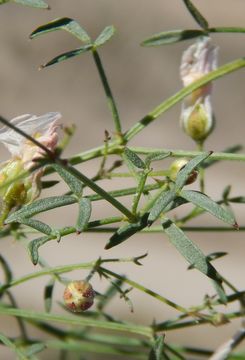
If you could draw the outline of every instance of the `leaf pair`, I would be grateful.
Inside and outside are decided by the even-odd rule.
[[[108,26],[104,28],[104,29],[94,42],[92,40],[88,34],[77,22],[70,18],[64,17],[66,18],[60,18],[39,27],[31,33],[30,38],[32,39],[38,36],[54,31],[60,30],[64,30],[68,32],[79,40],[85,44],[76,49],[62,54],[57,56],[45,64],[40,67],[43,68],[60,62],[89,51],[94,50],[103,45],[115,34],[115,28],[112,26]]]

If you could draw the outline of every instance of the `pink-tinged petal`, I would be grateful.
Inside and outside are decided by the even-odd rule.
[[[54,124],[61,118],[61,114],[57,112],[50,112],[43,115],[39,116],[28,114],[22,115],[11,120],[10,122],[25,132],[29,135],[36,137],[37,134],[39,137],[44,136],[49,133]],[[24,137],[17,133],[13,130],[7,127],[3,127],[0,131],[0,140],[8,149],[13,156],[20,156],[23,149],[22,149],[26,141]]]
[[[181,62],[180,71],[180,75],[183,82],[184,86],[186,86],[197,80],[201,77],[213,70],[217,68],[217,55],[218,49],[215,45],[211,45],[211,41],[209,37],[204,37],[199,39],[198,39],[196,43],[190,46],[183,54]]]

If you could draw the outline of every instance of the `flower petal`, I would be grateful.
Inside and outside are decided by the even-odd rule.
[[[45,135],[46,133],[55,122],[61,118],[61,114],[58,112],[50,112],[43,115],[39,116],[29,114],[25,114],[17,117],[11,120],[10,122],[29,135],[35,136],[36,133],[40,133],[40,135]],[[0,131],[0,141],[7,147],[11,154],[15,156],[20,154],[22,146],[25,140],[24,137],[13,130],[5,126]]]

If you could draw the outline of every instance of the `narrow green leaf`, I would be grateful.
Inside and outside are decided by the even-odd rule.
[[[147,222],[148,214],[145,214],[140,220],[139,222],[125,225],[119,228],[112,236],[109,240],[110,241],[106,244],[105,249],[109,249],[120,244],[136,233],[138,232],[147,226]]]
[[[199,247],[190,240],[181,229],[174,224],[170,219],[166,218],[162,221],[163,230],[169,238],[170,241],[176,248],[185,259],[193,266],[204,274],[212,279],[221,283],[220,277],[216,270],[207,260],[206,256],[202,252]]]
[[[81,198],[83,199],[79,200],[79,212],[77,221],[76,225],[76,229],[78,233],[81,233],[86,227],[90,218],[92,209],[91,205],[91,201],[87,198]]]
[[[4,272],[5,282],[6,283],[10,283],[12,280],[12,272],[10,267],[4,257],[0,254],[0,264]]]
[[[27,358],[25,354],[22,350],[18,349],[18,348],[13,341],[6,337],[4,334],[0,333],[0,341],[5,345],[15,352],[18,359],[21,360],[27,360]]]
[[[145,159],[145,163],[148,168],[150,166],[151,162],[156,161],[162,160],[170,156],[171,154],[171,152],[167,153],[165,152],[156,152],[149,154]]]
[[[245,196],[237,196],[239,197],[229,198],[229,202],[236,203],[242,203],[240,204],[245,203]]]
[[[208,261],[210,262],[222,257],[228,254],[227,252],[215,252],[213,253],[212,253],[206,256],[207,260]],[[188,270],[190,270],[194,268],[191,264],[189,267],[188,265]]]
[[[150,226],[160,215],[171,202],[175,199],[176,195],[175,191],[171,190],[169,190],[167,191],[162,193],[158,198],[154,204],[150,212],[148,219],[148,226]]]
[[[101,33],[97,38],[94,43],[95,46],[98,47],[102,45],[111,39],[111,37],[115,34],[116,30],[114,26],[112,25],[105,27],[103,31]]]
[[[138,155],[129,149],[130,148],[125,147],[124,152],[124,154],[131,163],[132,164],[136,167],[141,169],[145,169],[145,164]]]
[[[59,18],[39,27],[31,33],[30,38],[33,39],[33,38],[46,33],[58,30],[64,30],[70,33],[81,41],[84,42],[91,42],[91,40],[88,34],[87,33],[77,22],[70,18],[64,17],[66,18]]]
[[[182,190],[180,194],[180,196],[197,206],[205,210],[214,216],[223,221],[237,228],[238,226],[235,219],[233,215],[230,211],[218,204],[206,195],[202,193],[197,191],[187,190]]]
[[[195,38],[201,36],[207,35],[208,34],[204,31],[200,30],[194,30],[179,30],[167,31],[155,34],[152,36],[144,40],[141,44],[143,46],[158,46],[175,43],[178,42]]]
[[[52,278],[45,287],[44,290],[44,303],[46,313],[51,311],[52,303],[52,298],[55,282],[54,278],[53,280]]]
[[[222,285],[223,284],[219,282],[221,281],[216,281],[214,280],[212,281],[215,289],[219,298],[219,299],[222,304],[227,304],[228,298],[227,300],[227,296]]]
[[[197,156],[191,160],[180,170],[176,179],[175,185],[175,191],[178,191],[185,185],[188,178],[192,171],[197,168],[198,164],[199,165],[207,158],[213,153],[211,152],[206,152],[202,154]]]
[[[208,31],[212,33],[245,33],[245,28],[243,27],[211,27],[213,28],[209,28]]]
[[[55,196],[37,200],[30,204],[23,207],[19,210],[13,213],[7,218],[5,222],[8,223],[15,222],[19,220],[17,219],[24,218],[28,218],[40,213],[57,208],[58,207],[66,206],[72,204],[76,203],[76,199],[72,196],[65,195],[63,196]]]
[[[68,171],[60,165],[58,164],[53,164],[52,166],[55,170],[61,177],[66,183],[74,194],[80,198],[82,194],[83,190],[83,183],[74,176]]]
[[[148,360],[163,360],[163,356],[164,340],[165,335],[158,335],[155,340],[152,348],[149,355]]]
[[[44,350],[47,346],[43,343],[39,342],[40,343],[36,343],[28,347],[28,349],[25,353],[29,360],[29,358],[30,358],[36,354]]]
[[[40,69],[42,69],[52,65],[63,61],[86,52],[92,49],[92,45],[88,44],[90,45],[85,45],[80,47],[76,49],[62,54],[55,57],[46,63],[40,66]]]
[[[47,235],[51,235],[53,230],[52,229],[50,226],[38,220],[30,218],[20,218],[17,220],[15,220],[19,223],[29,226],[38,231],[42,233]]]
[[[176,208],[184,204],[188,203],[189,202],[185,199],[181,197],[177,196],[174,200],[169,203],[165,208],[164,211],[167,212]]]
[[[38,251],[39,247],[43,245],[47,242],[50,241],[50,237],[48,236],[44,236],[33,240],[28,244],[28,249],[31,259],[31,260],[35,266],[38,262],[39,256]]]
[[[190,0],[183,0],[187,8],[199,26],[200,25],[204,30],[208,30],[208,27],[209,25],[207,21],[199,11],[193,4]]]
[[[38,8],[49,9],[49,6],[45,1],[41,0],[12,0],[16,3],[21,4],[27,6]]]

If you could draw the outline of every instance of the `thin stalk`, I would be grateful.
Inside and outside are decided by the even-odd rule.
[[[27,330],[26,329],[23,319],[17,317],[16,319],[18,323],[20,332],[21,333],[21,337],[24,341],[28,340]],[[17,302],[16,301],[14,297],[9,290],[8,292],[7,290],[6,294],[9,298],[10,302],[13,307],[18,308]]]
[[[99,55],[96,49],[94,47],[92,51],[92,52],[94,60],[98,70],[103,87],[106,95],[109,107],[111,111],[114,122],[115,130],[116,130],[116,134],[119,138],[120,140],[122,131],[120,119],[117,107],[111,90],[102,63]]]
[[[207,227],[202,227],[184,226],[180,226],[181,229],[186,232],[235,232],[237,231],[233,228],[223,227],[211,227],[213,226]],[[117,231],[119,227],[103,227],[99,228],[89,228],[84,231],[90,232],[113,233]],[[139,231],[144,234],[153,233],[160,233],[164,232],[162,226],[151,226],[153,227],[141,229],[143,230]],[[239,231],[245,231],[245,226],[241,227],[239,227]]]
[[[127,178],[130,177],[134,177],[131,173],[125,172],[112,172],[108,174],[109,179],[110,178],[125,177]],[[169,175],[169,171],[167,170],[158,170],[156,171],[149,171],[148,176],[154,177],[155,176],[167,176]]]
[[[180,91],[170,97],[155,108],[145,116],[141,120],[135,124],[125,133],[123,137],[126,143],[130,140],[141,131],[148,125],[161,115],[172,107],[177,103],[184,99],[185,97],[197,89],[207,84],[212,81],[221,77],[227,74],[237,70],[245,66],[245,58],[241,58],[229,63],[224,65],[215,70],[212,71],[198,80],[180,90]]]
[[[168,184],[164,184],[154,195],[146,204],[140,212],[142,216],[150,210],[160,195],[167,190]]]
[[[202,154],[204,152],[197,151],[175,150],[176,149],[155,148],[133,147],[129,146],[128,148],[132,151],[137,153],[138,154],[143,154],[147,155],[155,152],[170,153],[169,157],[178,158],[186,157],[191,158],[193,158],[197,156]],[[245,153],[239,154],[224,152],[213,152],[209,157],[209,161],[215,160],[238,161],[245,161]]]
[[[142,172],[140,176],[138,185],[135,193],[133,198],[132,207],[132,213],[136,215],[137,214],[137,210],[140,199],[142,194],[144,190],[145,183],[146,183],[149,171],[150,170]]]
[[[203,194],[205,191],[205,171],[204,167],[200,167],[199,170],[199,178],[200,190]],[[197,147],[198,151],[203,152],[204,150],[204,146],[203,142],[199,142],[197,145]]]
[[[42,313],[30,310],[10,308],[4,306],[0,306],[0,314],[4,315],[15,316],[23,318],[30,320],[44,321],[51,322],[55,322],[67,324],[71,326],[84,326],[92,328],[97,328],[114,331],[118,331],[132,333],[144,336],[150,338],[152,337],[152,330],[150,327],[131,324],[129,323],[123,323],[104,321],[92,319],[88,319],[83,317],[77,317],[64,315],[60,315],[47,313]]]
[[[185,313],[188,311],[185,308],[173,302],[151,290],[136,282],[119,275],[120,274],[115,273],[110,270],[100,267],[101,272],[120,280],[126,283],[143,292],[149,295],[166,304],[179,311],[183,313]]]

